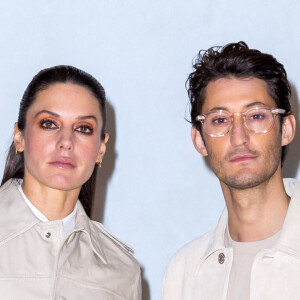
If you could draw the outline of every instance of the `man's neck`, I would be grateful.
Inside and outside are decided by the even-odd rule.
[[[280,230],[284,221],[288,207],[290,199],[286,193],[284,187],[280,167],[275,174],[267,181],[255,187],[242,190],[238,190],[230,187],[223,183],[221,185],[227,206],[229,218],[228,222],[230,235],[233,240],[242,242],[263,240],[264,239],[271,236]]]

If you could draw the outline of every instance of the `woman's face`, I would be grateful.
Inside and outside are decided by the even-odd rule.
[[[15,135],[14,140],[16,149],[24,149],[24,182],[30,182],[30,184],[37,184],[55,189],[68,191],[80,188],[89,178],[93,171],[96,161],[101,161],[104,155],[106,148],[105,144],[108,138],[101,142],[102,118],[98,101],[89,90],[81,86],[70,83],[63,84],[59,83],[49,87],[45,90],[39,92],[35,100],[28,110],[26,116],[26,126],[22,133],[15,128]]]

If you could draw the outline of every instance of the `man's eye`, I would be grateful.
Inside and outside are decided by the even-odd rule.
[[[266,116],[262,113],[258,113],[251,115],[249,119],[252,120],[263,120],[265,117]]]
[[[212,124],[215,125],[219,125],[226,124],[228,123],[228,119],[223,117],[217,117],[219,118],[215,118],[212,120]]]
[[[51,120],[50,120],[46,119],[48,120],[43,120],[40,122],[40,126],[45,129],[53,129],[57,128],[57,125]]]
[[[78,133],[79,132],[85,134],[92,134],[93,132],[93,128],[89,126],[83,125],[78,127],[75,129]]]

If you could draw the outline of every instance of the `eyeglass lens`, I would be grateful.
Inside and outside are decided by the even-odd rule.
[[[273,120],[273,115],[270,109],[257,107],[244,113],[244,118],[247,128],[252,131],[256,133],[263,133],[268,131],[272,127],[274,119]],[[212,112],[207,115],[205,119],[204,126],[207,133],[213,136],[221,136],[227,134],[231,128],[232,124],[232,114],[225,111],[219,110],[221,111]]]

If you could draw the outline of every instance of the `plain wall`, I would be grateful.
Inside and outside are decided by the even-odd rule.
[[[135,249],[137,258],[143,269],[144,300],[160,299],[161,284],[166,265],[173,254],[186,243],[209,230],[215,225],[225,205],[218,180],[208,168],[203,159],[194,149],[190,139],[190,125],[185,119],[189,112],[185,81],[192,68],[192,61],[199,50],[240,40],[246,41],[250,46],[272,54],[285,65],[293,91],[293,107],[298,123],[298,131],[283,172],[285,176],[300,178],[299,162],[300,142],[299,116],[300,58],[299,19],[300,2],[291,0],[254,0],[250,1],[230,0],[192,0],[188,1],[170,0],[161,1],[139,0],[134,1],[98,0],[42,0],[1,0],[0,5],[0,69],[1,73],[0,88],[0,133],[1,173],[17,116],[20,99],[29,81],[40,69],[59,64],[69,64],[79,67],[95,76],[105,87],[108,99],[108,130],[111,136],[106,157],[99,175],[94,210],[94,218],[103,222],[108,229]]]

